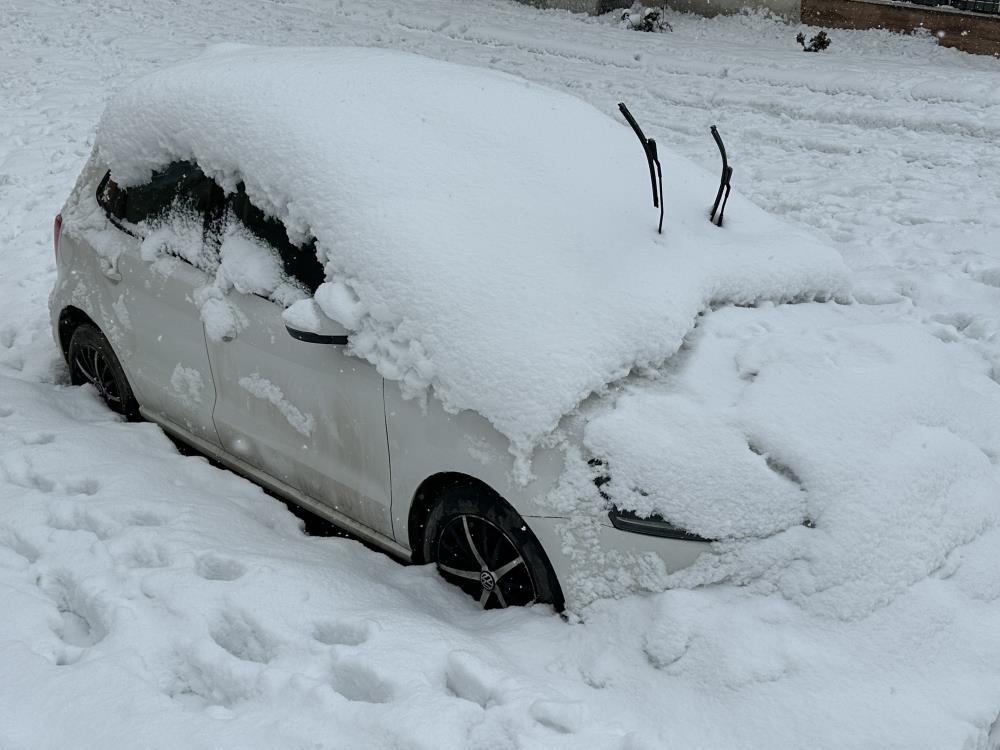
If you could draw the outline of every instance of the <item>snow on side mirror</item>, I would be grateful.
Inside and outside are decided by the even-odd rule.
[[[283,319],[287,331],[294,338],[303,342],[333,345],[346,345],[348,341],[348,334],[345,328],[325,315],[314,300],[310,298],[295,303],[283,312]]]

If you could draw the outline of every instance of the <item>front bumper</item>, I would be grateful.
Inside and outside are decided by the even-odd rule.
[[[676,538],[666,538],[624,531],[615,528],[606,514],[599,517],[584,516],[564,518],[533,517],[525,519],[545,550],[563,591],[568,608],[577,609],[600,597],[619,597],[642,591],[663,591],[667,586],[666,577],[693,564],[701,554],[711,549],[710,542]]]

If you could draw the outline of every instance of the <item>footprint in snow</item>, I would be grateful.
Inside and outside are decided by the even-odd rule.
[[[164,691],[167,696],[187,707],[200,711],[210,706],[231,707],[237,703],[250,697],[254,691],[256,675],[246,672],[252,667],[245,664],[246,669],[234,669],[232,664],[219,658],[209,650],[198,646],[193,646],[178,654],[172,680]]]
[[[59,649],[54,652],[54,661],[57,666],[70,666],[77,663],[82,657],[86,650],[86,648],[74,646],[67,644],[66,647]]]
[[[119,561],[129,568],[138,569],[161,568],[170,567],[173,563],[173,556],[167,549],[159,545],[151,544],[138,544],[130,549],[127,553],[120,557]]]
[[[19,356],[11,356],[7,355],[2,361],[3,365],[17,372],[23,372],[25,364],[24,358]]]
[[[340,645],[347,646],[358,646],[367,641],[371,634],[372,624],[366,621],[349,621],[345,620],[323,622],[316,625],[313,634],[313,638],[321,643],[332,646]]]
[[[49,514],[48,525],[54,529],[68,531],[85,531],[93,534],[101,541],[107,540],[120,531],[120,525],[111,518],[100,512],[88,509],[76,503],[60,503],[52,507]]]
[[[39,549],[26,540],[18,533],[10,529],[4,529],[0,534],[0,544],[26,560],[30,564],[35,563],[40,556]]]
[[[0,418],[5,418],[9,417],[14,414],[15,410],[11,407],[0,405]]]
[[[47,432],[30,432],[22,435],[21,440],[24,445],[42,445],[49,444],[55,441],[56,437],[55,434]]]
[[[526,697],[524,688],[517,680],[473,653],[465,651],[454,651],[448,654],[445,673],[447,689],[458,698],[475,703],[486,709],[503,704],[516,695],[520,698]],[[543,694],[529,705],[530,717],[539,724],[561,734],[576,733],[585,723],[585,710],[580,702],[561,699],[558,695],[553,698]]]
[[[51,493],[55,488],[55,482],[49,478],[35,471],[27,456],[12,453],[0,458],[0,478],[4,479],[11,484],[27,489],[33,489],[45,493]]]
[[[561,734],[569,734],[579,731],[585,720],[585,711],[582,703],[575,701],[562,701],[541,699],[535,701],[530,705],[529,712],[532,718],[540,724]]]
[[[207,554],[197,559],[195,570],[197,574],[204,579],[216,581],[233,581],[239,579],[246,573],[247,569],[244,564],[236,560],[212,554]]]
[[[239,660],[267,664],[277,655],[279,642],[248,615],[236,613],[225,613],[221,622],[210,634],[213,641],[221,648]]]
[[[100,483],[97,479],[89,478],[76,480],[66,483],[65,488],[67,494],[91,496],[96,495],[100,489]]]
[[[447,689],[457,697],[478,704],[484,708],[492,704],[498,703],[506,677],[495,667],[489,664],[470,652],[462,651],[454,651],[448,654],[445,675]]]
[[[338,661],[334,666],[331,681],[331,685],[335,691],[351,701],[369,703],[386,703],[392,700],[395,692],[393,686],[368,665],[356,659]]]
[[[49,578],[45,576],[39,580],[38,587],[51,598],[56,606],[59,620],[52,625],[53,632],[66,644],[71,647],[86,648],[96,645],[108,635],[110,629],[111,613],[110,606],[98,597],[87,593],[80,584],[68,574],[64,573]]]

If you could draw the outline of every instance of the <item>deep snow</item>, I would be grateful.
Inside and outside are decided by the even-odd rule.
[[[834,535],[804,542],[824,529],[795,526],[775,538],[772,563],[755,551],[752,568],[725,556],[716,570],[692,569],[692,583],[715,577],[721,585],[592,605],[583,624],[566,624],[542,610],[482,613],[425,569],[406,569],[349,541],[303,537],[287,511],[256,488],[197,459],[181,457],[154,427],[116,423],[88,391],[65,388],[44,305],[53,274],[50,223],[85,159],[105,97],[138,75],[222,41],[377,45],[506,70],[571,92],[609,113],[625,98],[651,134],[714,172],[717,157],[706,127],[718,121],[737,169],[735,184],[760,206],[835,244],[855,272],[855,295],[886,328],[873,342],[826,319],[838,347],[878,373],[884,361],[921,368],[945,351],[955,386],[948,401],[933,406],[926,434],[872,434],[868,464],[899,453],[895,441],[914,440],[910,458],[928,445],[929,463],[886,468],[920,488],[940,486],[934,461],[946,459],[996,483],[988,374],[998,374],[1000,194],[1000,63],[877,32],[836,32],[829,53],[805,56],[794,44],[794,30],[760,17],[708,21],[671,15],[675,33],[645,36],[619,29],[612,22],[502,3],[270,3],[245,2],[233,9],[194,3],[65,5],[45,0],[0,7],[0,253],[4,260],[0,284],[0,639],[0,742],[9,747],[664,747],[996,747],[1000,709],[995,494],[960,491],[957,501],[934,505],[944,526],[921,525],[916,555],[898,536],[914,519],[880,516],[874,508],[844,507],[840,526],[870,533],[861,551],[886,553],[856,560]],[[795,310],[728,311],[704,330],[737,337],[711,351],[745,350],[763,388],[794,358],[761,344],[760,324],[804,345],[797,367],[827,354],[813,327],[796,333]],[[838,560],[865,574],[846,578],[877,602],[858,611],[837,607]],[[740,404],[741,418],[756,418],[752,398]],[[848,319],[856,310],[815,313]],[[871,525],[848,514],[870,513]],[[829,425],[818,436],[837,440]]]

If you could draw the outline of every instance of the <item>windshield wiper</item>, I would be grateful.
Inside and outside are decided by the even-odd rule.
[[[710,221],[720,227],[722,226],[725,207],[731,191],[731,181],[733,169],[728,163],[726,149],[716,126],[712,125],[711,132],[720,151],[723,163],[720,184],[711,212]]]
[[[642,145],[648,164],[650,175],[654,207],[658,207],[660,211],[660,216],[658,228],[658,233],[662,233],[664,210],[662,196],[662,172],[660,163],[658,159],[656,143],[654,139],[646,138],[641,128],[624,103],[620,101],[618,105],[619,109],[632,128]]]

